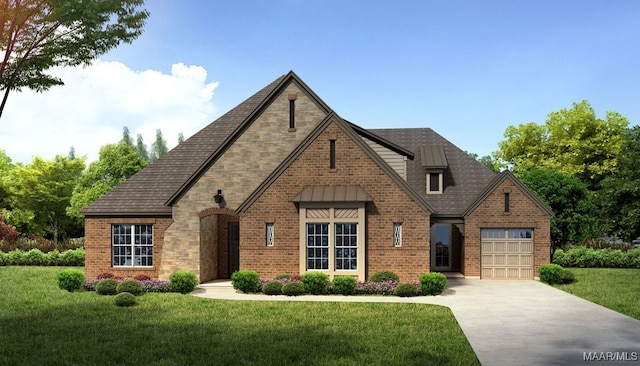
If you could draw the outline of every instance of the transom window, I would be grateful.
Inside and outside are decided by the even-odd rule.
[[[140,225],[124,224],[114,224],[112,227],[112,255],[114,267],[149,267],[153,266],[153,225],[145,224]]]
[[[511,239],[515,239],[532,238],[533,229],[481,229],[481,237],[484,239],[504,239],[506,238]]]

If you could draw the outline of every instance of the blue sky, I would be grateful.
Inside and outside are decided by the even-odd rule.
[[[640,121],[640,26],[640,2],[634,1],[326,1],[275,0],[269,1],[148,0],[146,6],[151,13],[144,34],[131,45],[123,45],[101,58],[102,62],[120,62],[136,74],[152,70],[171,77],[173,65],[199,66],[207,72],[191,92],[198,93],[208,85],[211,93],[207,108],[202,109],[204,117],[182,131],[187,137],[284,73],[293,70],[332,108],[342,117],[366,128],[430,127],[463,149],[483,156],[496,150],[507,126],[530,122],[544,123],[548,113],[570,107],[573,102],[588,100],[601,119],[608,110],[620,112],[634,125]],[[113,124],[113,132],[101,134],[104,141],[93,142],[98,146],[114,141],[124,122],[120,120],[103,122]],[[151,143],[153,126],[137,126],[135,118],[123,117],[134,133],[144,131],[146,142]],[[68,152],[69,140],[60,141],[59,154]],[[174,140],[174,130],[165,134],[166,140]],[[80,149],[78,153],[92,156],[96,153]],[[186,119],[176,118],[175,125],[185,124]],[[182,90],[176,98],[190,98]],[[169,125],[161,124],[163,132],[170,129]],[[32,98],[47,98],[47,93]]]

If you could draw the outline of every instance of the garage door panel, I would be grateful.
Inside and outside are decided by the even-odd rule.
[[[482,278],[500,279],[533,279],[533,240],[531,237],[527,238],[515,238],[505,234],[503,238],[484,238],[484,234],[481,243],[481,274]],[[495,231],[496,229],[490,229]]]

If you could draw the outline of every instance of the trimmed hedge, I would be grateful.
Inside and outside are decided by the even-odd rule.
[[[128,292],[122,292],[118,294],[115,297],[114,301],[116,306],[123,307],[128,307],[136,305],[137,301],[135,296],[132,294]]]
[[[59,288],[64,289],[70,292],[80,290],[83,286],[85,282],[85,276],[83,272],[77,269],[65,269],[57,273],[57,280]]]
[[[231,276],[232,284],[234,289],[238,290],[244,293],[253,293],[257,292],[261,284],[258,273],[254,271],[250,270],[241,270],[234,272]]]
[[[437,272],[430,272],[421,275],[419,279],[420,285],[420,292],[427,295],[437,295],[441,294],[448,285],[448,282],[445,275],[441,273]]]
[[[171,274],[169,278],[170,280],[170,286],[173,292],[178,292],[182,294],[187,294],[191,292],[195,289],[198,284],[198,281],[196,276],[193,272],[189,271],[178,271]]]
[[[282,293],[287,296],[297,296],[301,295],[305,293],[305,288],[303,283],[299,282],[288,282],[282,286]]]
[[[387,270],[382,270],[380,271],[374,272],[374,273],[370,275],[368,281],[373,282],[388,282],[390,281],[399,282],[399,276],[395,273],[391,271]]]
[[[418,295],[418,289],[414,284],[408,283],[402,283],[395,287],[394,294],[399,297],[413,297]]]
[[[333,289],[333,293],[337,294],[346,295],[353,295],[358,287],[357,280],[352,276],[345,275],[339,276],[334,277],[332,289]]]
[[[61,253],[56,250],[44,253],[38,249],[32,249],[28,251],[14,250],[7,253],[0,251],[0,266],[12,266],[16,265],[35,266],[84,266],[85,256],[85,252],[83,248],[77,248],[79,249],[67,250]]]
[[[282,290],[283,284],[277,280],[273,280],[266,283],[262,286],[262,292],[267,295],[280,295],[282,294]]]
[[[315,295],[326,294],[328,291],[330,283],[328,275],[324,273],[320,272],[308,272],[301,276],[301,280],[304,286],[305,291],[311,294]]]
[[[539,271],[540,280],[546,283],[551,285],[556,284],[563,284],[570,283],[574,281],[574,277],[573,273],[565,269],[561,266],[557,264],[547,264],[540,266]]]
[[[137,296],[143,294],[144,292],[142,285],[137,281],[135,280],[125,280],[117,284],[116,289],[117,293],[123,293],[125,292],[130,293],[135,296]]]
[[[95,285],[95,292],[101,295],[113,295],[117,294],[117,289],[118,283],[116,280],[109,278],[101,280]]]
[[[619,249],[597,249],[581,246],[579,247],[573,247],[565,251],[561,249],[557,249],[554,253],[552,262],[563,267],[596,268],[640,268],[640,248],[631,249],[625,252]]]

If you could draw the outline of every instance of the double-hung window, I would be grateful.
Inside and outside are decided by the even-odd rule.
[[[147,224],[114,224],[112,227],[112,262],[114,267],[149,267],[153,266],[153,225]]]

